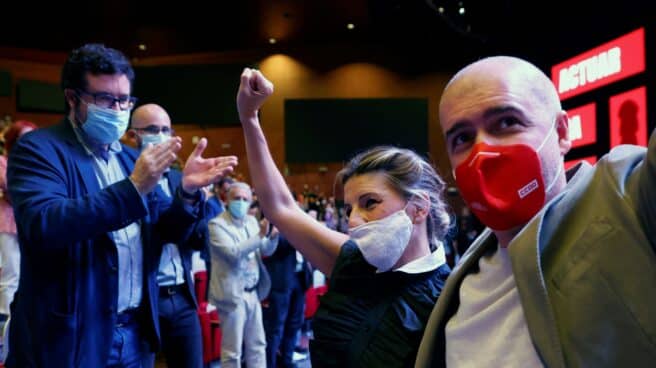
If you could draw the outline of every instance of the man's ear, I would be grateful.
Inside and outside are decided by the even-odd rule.
[[[556,119],[556,128],[558,136],[558,141],[560,149],[561,155],[564,156],[568,153],[571,148],[572,143],[569,137],[569,119],[567,113],[564,111],[560,111]]]
[[[133,147],[138,148],[140,143],[139,142],[139,137],[135,130],[130,128],[128,128],[125,133],[125,136],[129,141]]]
[[[73,89],[68,89],[68,88],[64,90],[64,92],[65,100],[70,109],[70,110],[74,110],[78,102],[79,98],[78,96]]]

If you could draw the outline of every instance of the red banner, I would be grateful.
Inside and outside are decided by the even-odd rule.
[[[558,91],[561,100],[580,94],[641,72],[645,70],[645,34],[644,27],[636,30],[552,67],[551,78]]]
[[[632,144],[636,145],[647,146],[648,134],[647,135],[646,87],[640,87],[633,90],[610,97],[609,101],[610,119],[610,146],[611,148],[621,144]]]
[[[580,107],[568,110],[569,122],[569,137],[572,143],[572,148],[574,148],[590,144],[596,143],[597,138],[596,131],[596,106],[594,102]]]

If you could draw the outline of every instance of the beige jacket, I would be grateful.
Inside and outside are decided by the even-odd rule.
[[[234,219],[227,210],[220,215],[209,221],[210,251],[212,265],[211,269],[209,301],[223,311],[229,311],[234,309],[243,297],[244,291],[244,274],[247,268],[248,253],[255,252],[259,268],[259,277],[257,287],[258,297],[262,300],[267,297],[271,286],[270,278],[267,271],[262,262],[262,256],[270,256],[275,250],[278,243],[278,235],[271,239],[259,236],[260,228],[256,218],[247,214],[243,221]]]

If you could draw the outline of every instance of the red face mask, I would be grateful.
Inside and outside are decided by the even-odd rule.
[[[536,151],[528,145],[521,144],[502,146],[493,146],[483,143],[477,143],[468,158],[456,168],[455,175],[458,186],[464,199],[472,211],[482,222],[493,230],[504,231],[526,223],[544,206],[546,190],[544,186],[540,159]]]

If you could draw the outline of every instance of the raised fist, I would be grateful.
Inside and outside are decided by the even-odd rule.
[[[245,68],[242,74],[239,89],[237,96],[237,106],[241,122],[243,122],[248,119],[256,117],[258,111],[265,101],[273,92],[273,84],[262,75],[262,73],[255,69]]]

